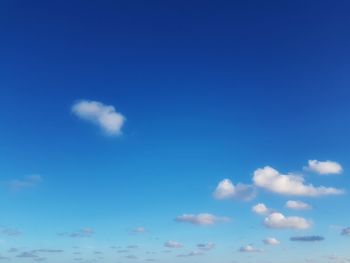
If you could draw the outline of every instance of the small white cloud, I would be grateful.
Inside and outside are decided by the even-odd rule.
[[[263,243],[267,245],[276,245],[280,244],[280,241],[273,237],[267,237],[267,238],[263,240]]]
[[[239,183],[236,185],[233,184],[231,180],[227,179],[223,179],[225,180],[220,181],[213,194],[216,199],[239,199],[247,201],[252,199],[256,196],[255,195],[254,187],[250,185],[247,185]]]
[[[72,112],[77,116],[83,119],[91,122],[98,125],[106,133],[110,135],[121,135],[121,130],[125,122],[125,118],[122,114],[117,112],[114,106],[104,104],[100,102],[94,101],[83,100],[76,103],[72,106]]]
[[[191,214],[184,214],[175,218],[175,219],[177,222],[181,222],[190,223],[196,225],[212,225],[216,223],[225,222],[229,221],[230,219],[227,217],[220,217],[210,214],[206,213],[202,213],[197,215]]]
[[[280,173],[272,167],[266,166],[266,167],[258,169],[254,172],[253,181],[256,186],[263,188],[272,192],[285,195],[306,196],[310,196],[314,197],[316,196],[333,195],[337,195],[345,193],[343,190],[335,188],[322,186],[316,187],[311,184],[305,184],[304,179],[302,176],[290,174],[285,175]]]
[[[264,222],[265,226],[269,228],[284,229],[307,229],[311,227],[311,222],[305,219],[305,218],[293,216],[289,217],[285,217],[283,214],[279,213],[273,213],[271,214],[265,218]]]
[[[239,252],[250,253],[255,253],[264,252],[262,251],[264,250],[255,248],[251,245],[247,245],[242,247],[239,249]]]
[[[9,181],[8,185],[11,190],[18,191],[27,188],[35,187],[37,185],[42,181],[42,177],[39,175],[32,175],[28,176],[23,179],[17,179]]]
[[[287,201],[285,206],[290,209],[295,210],[307,210],[312,208],[311,205],[308,204],[301,201],[298,201],[290,200],[288,201]]]
[[[339,163],[332,161],[326,160],[328,161],[309,160],[308,162],[308,166],[304,168],[306,169],[322,175],[331,174],[338,174],[342,173],[343,169],[341,165]]]
[[[171,248],[182,248],[183,246],[183,244],[176,241],[170,240],[164,243],[165,248],[166,247]]]
[[[267,208],[265,204],[261,203],[258,204],[252,207],[252,212],[253,212],[260,215],[267,215],[271,213],[272,211],[271,209]]]

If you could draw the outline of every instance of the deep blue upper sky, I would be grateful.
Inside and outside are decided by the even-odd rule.
[[[316,224],[305,234],[326,236],[326,241],[309,249],[288,242],[294,232],[270,232],[250,210],[258,202],[282,211],[285,201],[300,197],[284,197],[261,190],[255,200],[248,202],[221,202],[213,198],[212,193],[219,181],[228,177],[235,183],[251,184],[254,170],[269,165],[283,173],[294,172],[301,173],[308,160],[332,160],[340,163],[344,170],[343,174],[334,176],[305,175],[305,180],[317,186],[322,185],[346,189],[350,183],[347,172],[350,161],[350,105],[350,17],[350,2],[346,1],[15,1],[5,0],[0,3],[0,103],[2,109],[0,116],[0,178],[3,186],[0,192],[1,225],[24,232],[17,237],[0,236],[4,243],[0,256],[8,257],[7,248],[64,249],[64,255],[49,254],[47,262],[70,262],[69,249],[78,244],[86,261],[95,258],[90,249],[103,250],[106,262],[122,260],[124,255],[112,254],[107,248],[113,245],[125,247],[136,243],[145,250],[157,251],[158,255],[146,256],[134,251],[140,262],[150,257],[171,263],[188,259],[162,253],[164,241],[175,240],[186,244],[180,255],[194,249],[197,243],[214,242],[217,248],[213,253],[197,259],[208,262],[231,262],[235,259],[240,262],[251,262],[236,248],[250,244],[262,248],[261,238],[272,236],[282,240],[283,249],[261,255],[263,262],[280,262],[281,252],[299,254],[301,260],[313,256],[320,262],[330,255],[349,256],[344,248],[350,241],[328,226],[348,227],[350,218],[347,195],[305,199],[315,208],[302,216],[313,220]],[[91,100],[114,106],[126,119],[121,136],[106,136],[98,127],[78,119],[71,110],[73,104],[80,100]],[[211,227],[184,226],[172,220],[179,215],[205,213],[234,217],[233,222]],[[39,185],[12,192],[7,183],[38,173],[42,179]],[[76,240],[61,236],[56,233],[77,231],[85,227],[94,228],[95,236]],[[141,226],[147,228],[147,235],[138,236],[130,235],[130,229]],[[22,260],[15,257],[12,262],[32,261],[31,257]]]

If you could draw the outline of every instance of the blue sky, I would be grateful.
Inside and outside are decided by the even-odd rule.
[[[350,134],[349,15],[350,4],[345,1],[128,1],[5,1],[0,4],[1,59],[0,64],[0,99],[2,110],[0,116],[0,208],[0,258],[4,262],[94,262],[235,263],[350,262],[349,164]]]

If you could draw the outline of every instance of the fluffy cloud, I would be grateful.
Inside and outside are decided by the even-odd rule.
[[[223,179],[225,180],[220,181],[213,194],[215,198],[220,200],[223,199],[239,199],[247,201],[253,199],[255,195],[254,187],[250,185],[247,185],[239,183],[236,185],[233,184],[231,180],[227,179]]]
[[[342,173],[343,169],[341,165],[339,163],[332,161],[326,160],[328,161],[309,160],[308,162],[308,166],[304,168],[322,175],[331,174],[338,174]]]
[[[241,252],[255,253],[260,252],[264,252],[262,251],[264,250],[255,248],[251,245],[247,245],[242,247],[238,250]]]
[[[203,243],[197,244],[197,248],[201,250],[206,250],[204,251],[212,250],[215,246],[215,244],[211,242],[207,243]]]
[[[35,187],[37,185],[42,181],[42,177],[39,175],[31,175],[29,176],[28,176],[23,179],[18,179],[12,180],[8,182],[9,187],[11,190],[18,191],[27,188]]]
[[[297,210],[307,210],[312,208],[309,204],[299,201],[290,200],[288,201],[287,201],[285,206],[290,209]]]
[[[345,236],[350,236],[350,227],[349,227],[342,229],[341,234]]]
[[[258,204],[252,207],[252,212],[253,212],[260,215],[267,215],[271,213],[272,211],[271,209],[267,208],[265,204],[261,203]]]
[[[283,214],[275,212],[266,217],[264,221],[265,226],[270,227],[268,228],[287,229],[307,229],[311,227],[311,222],[301,217],[294,217],[296,216],[289,217],[285,217]]]
[[[118,113],[114,107],[110,105],[106,105],[100,102],[94,101],[83,100],[76,103],[72,106],[72,112],[78,117],[91,122],[99,126],[105,132],[110,135],[120,135],[122,127],[125,121],[125,117],[120,113]]]
[[[269,237],[263,240],[264,245],[265,244],[268,245],[276,245],[280,244],[280,241],[273,237]]]
[[[290,240],[293,241],[310,242],[322,241],[326,238],[319,236],[299,236],[295,237],[291,237]]]
[[[183,246],[183,244],[176,241],[170,240],[164,243],[165,248],[166,247],[171,248],[182,248]]]
[[[229,218],[227,217],[220,217],[210,214],[206,213],[202,213],[197,215],[191,214],[184,214],[175,218],[175,219],[177,222],[181,222],[190,223],[196,225],[212,225],[216,223],[229,221]]]
[[[306,196],[310,196],[314,197],[316,196],[333,195],[337,195],[342,194],[345,192],[342,190],[330,187],[326,187],[322,186],[316,187],[311,184],[305,184],[303,176],[301,176],[290,174],[285,175],[280,173],[272,167],[266,166],[266,167],[258,169],[254,172],[253,181],[256,186],[260,187],[275,193],[286,195]]]

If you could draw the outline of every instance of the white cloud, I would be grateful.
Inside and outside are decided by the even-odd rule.
[[[265,218],[264,222],[265,226],[270,227],[268,228],[285,229],[307,229],[311,227],[311,222],[301,217],[292,216],[290,217],[285,217],[283,214],[279,213],[273,213],[271,214]]]
[[[213,194],[216,199],[233,199],[250,200],[254,198],[255,194],[254,187],[250,185],[247,185],[239,183],[236,185],[233,184],[231,180],[227,179],[223,179],[225,180],[220,181]]]
[[[271,209],[267,208],[265,204],[261,203],[258,204],[252,207],[252,212],[253,212],[260,215],[267,215],[271,213],[272,211]]]
[[[322,175],[331,174],[338,174],[342,173],[343,169],[341,165],[339,163],[332,161],[326,160],[328,161],[309,160],[308,162],[308,166],[304,168]]]
[[[100,102],[94,101],[83,100],[76,103],[72,106],[72,112],[77,116],[98,125],[106,133],[110,135],[120,135],[122,127],[125,121],[125,117],[120,113],[116,112],[115,107],[110,105],[106,105]]]
[[[273,237],[267,237],[267,238],[263,240],[263,243],[267,245],[276,245],[280,244],[280,241]]]
[[[31,175],[29,176],[28,176],[23,179],[17,179],[9,181],[9,183],[8,184],[11,190],[15,190],[16,191],[21,190],[25,188],[29,188],[34,187],[42,181],[42,177],[39,175]]]
[[[226,222],[230,220],[228,217],[220,217],[210,214],[206,213],[202,213],[197,215],[191,214],[184,214],[180,216],[176,217],[175,221],[180,222],[190,223],[196,225],[212,225],[216,223],[222,222]]]
[[[307,210],[312,208],[311,205],[308,204],[301,201],[298,201],[290,200],[288,201],[287,201],[285,206],[290,209],[297,210]]]
[[[258,169],[254,172],[253,181],[256,186],[260,187],[275,193],[286,195],[307,196],[311,196],[336,195],[343,194],[344,191],[336,188],[320,186],[316,187],[311,184],[305,184],[304,179],[302,176],[290,174],[285,175],[280,173],[272,167],[266,166],[266,167]]]
[[[166,247],[171,248],[182,248],[183,246],[183,244],[176,241],[170,240],[164,243],[165,248]]]
[[[240,252],[251,253],[264,252],[262,251],[264,250],[255,248],[251,245],[247,245],[242,247],[239,249]]]

